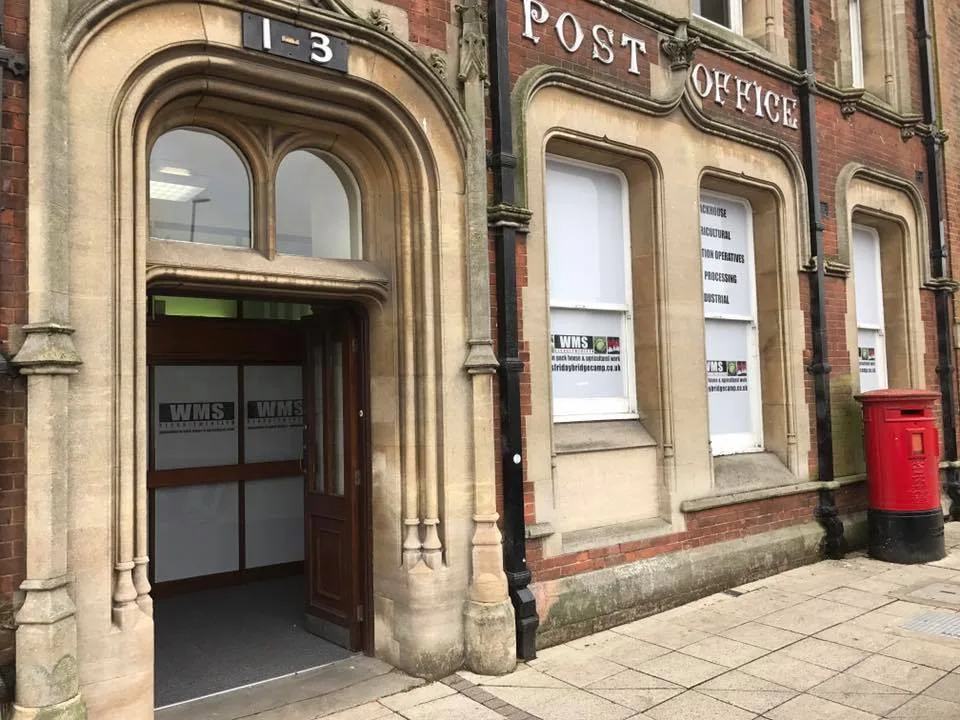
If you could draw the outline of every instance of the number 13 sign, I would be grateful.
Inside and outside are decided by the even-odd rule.
[[[250,13],[243,13],[243,47],[341,72],[348,72],[348,44],[344,39],[317,31],[313,31]]]

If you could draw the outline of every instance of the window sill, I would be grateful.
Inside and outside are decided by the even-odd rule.
[[[553,432],[555,453],[559,455],[650,447],[657,447],[657,442],[637,420],[620,420],[618,421],[604,421],[569,423],[555,423]]]
[[[833,482],[825,483],[814,481],[744,490],[720,492],[699,498],[683,501],[680,505],[680,511],[684,513],[692,513],[721,507],[798,494],[813,492],[823,489],[836,490],[849,485],[865,482],[865,475],[853,475],[837,479]]]
[[[659,518],[653,518],[567,532],[563,533],[561,554],[574,553],[597,548],[609,547],[622,543],[640,541],[670,533],[672,529],[671,524]]]

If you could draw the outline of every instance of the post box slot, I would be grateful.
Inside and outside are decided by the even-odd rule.
[[[924,412],[923,408],[909,408],[907,409],[901,409],[901,416],[923,416]]]

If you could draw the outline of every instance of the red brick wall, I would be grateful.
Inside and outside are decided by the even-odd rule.
[[[690,549],[728,540],[733,540],[810,521],[817,503],[817,492],[808,493],[715,508],[686,515],[687,531],[569,554],[542,558],[542,540],[528,542],[527,559],[535,581],[542,582],[580,573],[642,560],[663,553]],[[845,487],[837,492],[837,504],[843,515],[866,509],[866,485],[861,483]]]
[[[0,134],[0,265],[0,350],[9,355],[10,326],[26,323],[26,234],[27,166],[26,161],[27,83],[5,71],[2,87],[2,130]],[[13,634],[3,629],[7,619],[2,611],[3,605],[12,602],[12,595],[24,579],[25,565],[25,464],[26,380],[0,376],[0,665],[13,661]],[[6,0],[3,21],[3,44],[27,54],[28,0]]]

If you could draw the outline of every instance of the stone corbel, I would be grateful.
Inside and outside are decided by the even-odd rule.
[[[33,323],[23,327],[24,343],[12,361],[23,375],[65,375],[76,374],[82,362],[71,337],[74,331],[72,327],[55,322]]]
[[[512,227],[519,233],[526,234],[529,230],[529,224],[532,217],[532,212],[528,209],[512,205],[500,204],[488,208],[488,221],[490,227]]]
[[[840,111],[844,118],[849,118],[853,116],[861,106],[865,91],[863,88],[854,88],[841,91],[840,96]]]
[[[698,37],[690,37],[687,30],[688,26],[687,22],[683,21],[678,24],[673,36],[660,38],[660,47],[661,57],[669,61],[669,66],[660,65],[656,67],[660,72],[658,77],[651,75],[651,98],[658,102],[674,104],[681,98],[689,76],[689,69],[693,62],[694,55],[701,42]],[[651,66],[652,74],[655,66]]]
[[[924,283],[924,288],[937,292],[952,294],[956,294],[960,287],[960,283],[952,278],[941,277],[937,278],[931,278]]]

